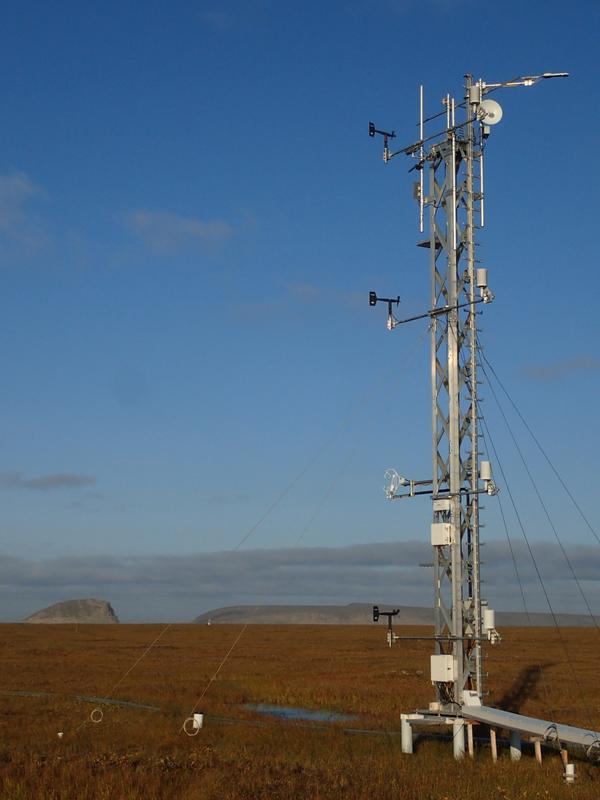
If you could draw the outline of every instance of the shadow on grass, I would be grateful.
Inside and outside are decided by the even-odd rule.
[[[543,675],[543,670],[554,666],[553,662],[536,665],[531,665],[522,669],[514,683],[497,702],[497,707],[506,711],[515,713],[519,713],[524,702],[536,696],[538,686]]]

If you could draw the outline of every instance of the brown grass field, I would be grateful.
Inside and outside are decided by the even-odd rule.
[[[484,730],[476,729],[476,758],[455,763],[450,742],[435,736],[418,742],[413,756],[400,753],[400,712],[426,706],[433,696],[428,676],[431,643],[410,641],[387,648],[383,626],[362,627],[296,626],[249,626],[200,703],[206,724],[196,737],[185,736],[180,728],[241,630],[239,626],[174,625],[133,669],[125,675],[165,626],[0,625],[2,655],[0,771],[1,800],[133,799],[274,800],[281,798],[414,800],[585,798],[600,798],[600,766],[577,761],[577,784],[564,786],[560,756],[548,751],[540,767],[527,749],[519,763],[511,762],[503,745],[498,763],[492,764]],[[554,629],[504,630],[502,644],[487,650],[489,704],[600,730],[598,691],[598,629],[562,630],[562,642]],[[262,702],[358,714],[357,722],[330,724],[298,723],[262,717],[241,707],[247,702]],[[160,707],[160,712],[103,705],[103,722],[93,725],[89,716],[96,704],[73,698],[78,694],[134,701]],[[402,634],[431,633],[424,629],[405,628]],[[13,692],[40,692],[47,696],[15,696]]]

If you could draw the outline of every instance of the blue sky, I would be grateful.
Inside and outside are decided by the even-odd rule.
[[[429,503],[387,504],[382,494],[383,472],[388,466],[419,477],[430,473],[429,353],[423,325],[386,332],[384,311],[368,309],[368,290],[401,295],[406,315],[425,310],[428,296],[427,253],[414,247],[419,235],[408,159],[382,165],[380,145],[367,137],[367,121],[395,129],[402,144],[416,138],[418,85],[425,84],[427,111],[435,112],[447,90],[459,96],[465,71],[491,82],[543,71],[570,71],[571,78],[496,94],[505,112],[487,147],[487,224],[481,247],[497,302],[486,309],[482,335],[488,356],[591,520],[595,509],[600,361],[597,352],[598,271],[594,269],[598,200],[598,3],[510,2],[482,5],[468,0],[264,3],[22,3],[5,10],[0,38],[2,121],[0,128],[0,309],[3,323],[0,458],[0,551],[30,569],[5,585],[5,619],[86,590],[85,582],[36,585],[35,566],[58,573],[67,559],[103,559],[179,558],[233,549],[298,475],[298,480],[243,548],[327,547],[332,550],[362,544],[428,539]],[[484,407],[530,537],[543,543],[553,536],[529,488],[488,390]],[[595,543],[524,434],[519,433],[564,542],[585,546]],[[169,614],[189,618],[214,605],[206,595],[169,602]],[[486,538],[504,538],[495,501],[488,502]],[[119,611],[124,618],[144,615],[123,593]],[[340,583],[337,600],[361,599]],[[115,587],[92,581],[97,594]]]

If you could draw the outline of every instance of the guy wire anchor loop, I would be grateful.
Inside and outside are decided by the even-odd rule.
[[[203,726],[203,713],[194,713],[189,717],[185,720],[182,727],[184,732],[188,736],[192,737],[197,735]]]
[[[544,734],[544,738],[546,742],[554,743],[559,741],[557,725],[553,723],[545,730]]]
[[[595,738],[592,742],[586,749],[586,755],[591,761],[598,762],[600,761],[600,739]]]

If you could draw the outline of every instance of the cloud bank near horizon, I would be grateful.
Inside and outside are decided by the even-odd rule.
[[[199,614],[221,606],[241,604],[341,604],[359,602],[430,606],[431,602],[431,571],[418,565],[431,561],[431,548],[424,542],[411,541],[400,543],[377,543],[334,548],[323,547],[202,553],[182,555],[64,557],[37,561],[5,556],[0,561],[0,594],[4,619],[20,619],[52,603],[79,597],[100,597],[110,601],[123,621],[191,620]],[[523,611],[521,592],[507,543],[493,540],[484,546],[483,593],[497,610]],[[555,612],[586,613],[586,607],[558,545],[548,542],[537,542],[533,545],[536,561]],[[587,601],[596,614],[600,609],[600,547],[579,545],[569,548],[569,560]],[[524,544],[512,543],[528,611],[549,611],[533,564]]]
[[[32,478],[25,477],[21,472],[15,471],[0,473],[0,489],[19,489],[39,491],[47,491],[57,489],[76,489],[85,487],[95,485],[96,479],[94,476],[70,473],[54,473]]]

